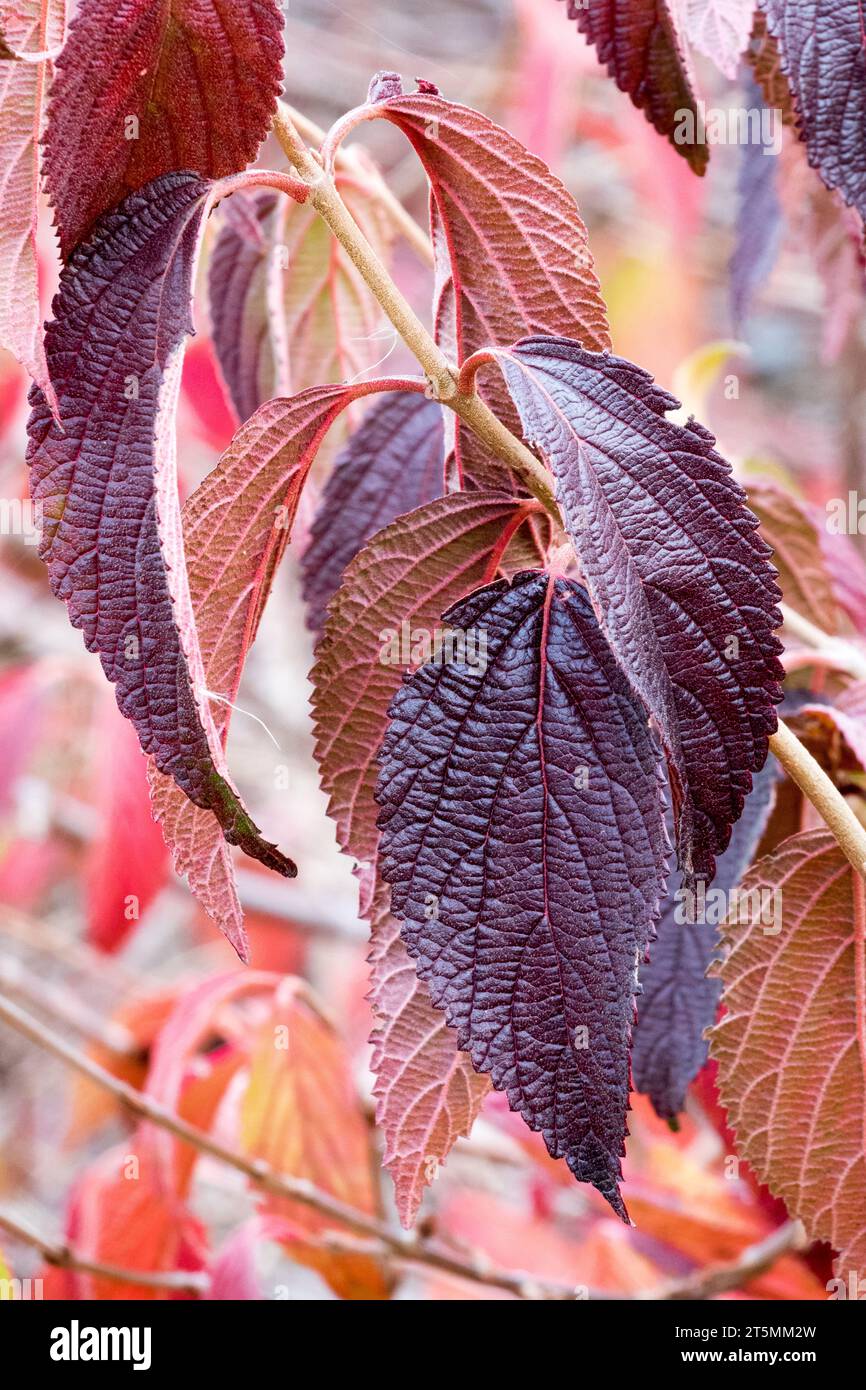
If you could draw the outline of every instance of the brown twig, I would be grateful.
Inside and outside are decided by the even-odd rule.
[[[337,154],[337,165],[348,172],[361,175],[368,184],[372,181],[372,187],[376,198],[396,228],[405,238],[425,265],[432,267],[434,263],[433,247],[427,235],[394,194],[376,167],[359,156],[353,146],[341,146]],[[287,116],[304,139],[317,146],[321,146],[327,133],[314,122],[286,103],[284,107]]]
[[[333,182],[303,142],[284,105],[279,103],[273,126],[274,132],[288,158],[310,189],[309,200],[342,245],[394,327],[418,360],[430,383],[431,393],[452,409],[485,444],[512,470],[559,523],[560,515],[553,493],[550,474],[526,446],[501,423],[478,395],[458,393],[455,368],[451,365],[394,282],[345,206]]]
[[[790,1220],[762,1240],[746,1248],[737,1259],[728,1264],[711,1267],[680,1280],[631,1296],[639,1300],[658,1300],[669,1301],[704,1300],[743,1287],[770,1269],[783,1255],[803,1250],[809,1242],[800,1221]]]
[[[9,1000],[0,997],[0,1020],[116,1097],[128,1110],[239,1172],[264,1191],[299,1202],[354,1233],[331,1232],[322,1238],[333,1249],[368,1254],[389,1263],[426,1266],[449,1276],[505,1290],[521,1299],[559,1301],[586,1299],[606,1301],[619,1295],[538,1279],[533,1276],[499,1269],[482,1254],[458,1254],[437,1241],[392,1232],[383,1222],[345,1204],[309,1182],[277,1172],[264,1163],[229,1148],[204,1131],[192,1126],[149,1096],[132,1088],[80,1053]],[[749,1248],[733,1264],[704,1272],[689,1279],[638,1295],[621,1295],[626,1298],[706,1298],[735,1287],[762,1272],[786,1251],[800,1248],[803,1238],[800,1223],[792,1223],[757,1245]],[[104,1268],[89,1270],[110,1277],[123,1277]]]
[[[206,1274],[183,1271],[137,1271],[92,1260],[79,1254],[64,1243],[56,1243],[47,1240],[26,1223],[0,1209],[0,1227],[16,1240],[38,1251],[46,1262],[55,1267],[93,1276],[153,1289],[186,1292],[199,1295],[208,1291],[211,1281]]]

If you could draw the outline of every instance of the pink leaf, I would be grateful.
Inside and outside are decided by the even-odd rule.
[[[353,401],[378,390],[408,388],[413,383],[398,380],[313,388],[290,400],[275,400],[263,405],[239,431],[216,467],[185,504],[182,520],[191,599],[198,635],[205,688],[215,700],[212,715],[216,735],[224,747],[244,665],[280,559],[289,541],[299,497],[319,445],[335,418]],[[248,951],[230,852],[213,809],[194,805],[174,782],[152,765],[150,775],[154,812],[172,851],[176,870],[187,875],[192,891],[244,960]]]

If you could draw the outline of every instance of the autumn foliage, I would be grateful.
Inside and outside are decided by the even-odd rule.
[[[802,391],[814,357],[859,382],[864,281],[866,59],[858,0],[521,1],[505,89],[463,93],[434,52],[429,75],[404,83],[389,45],[319,129],[304,107],[305,25],[274,0],[80,0],[67,27],[63,0],[0,0],[0,343],[5,602],[0,640],[0,1021],[13,1049],[47,1049],[68,1081],[48,1146],[64,1157],[38,1233],[18,1218],[31,1133],[0,1132],[0,1229],[10,1281],[26,1268],[55,1299],[713,1298],[827,1299],[866,1283],[866,580],[858,499],[866,440],[842,399],[816,419],[782,398],[786,349]],[[727,260],[695,269],[731,187]],[[33,1086],[15,1050],[10,1095]],[[318,15],[324,53],[341,40]]]

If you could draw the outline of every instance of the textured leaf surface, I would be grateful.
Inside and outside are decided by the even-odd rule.
[[[266,190],[229,200],[210,261],[208,286],[214,342],[222,371],[240,419],[246,419],[266,400],[328,381],[352,382],[385,355],[389,341],[382,335],[383,315],[351,261],[312,207],[297,205]],[[392,232],[379,203],[354,181],[337,176],[336,185],[354,218],[382,260],[388,259]]]
[[[189,498],[183,510],[182,523],[190,589],[207,692],[218,698],[211,713],[218,737],[225,746],[231,715],[246,659],[278,565],[289,541],[300,494],[321,440],[336,417],[353,400],[386,384],[373,382],[350,387],[328,386],[311,389],[292,399],[269,401],[241,428],[217,466]],[[151,765],[150,774],[154,812],[172,849],[176,871],[187,875],[192,891],[244,959],[248,951],[230,851],[214,812],[193,804],[171,779]]]
[[[648,962],[638,968],[641,987],[632,1053],[632,1069],[635,1089],[648,1095],[660,1117],[671,1119],[684,1108],[686,1088],[706,1061],[708,1046],[703,1034],[715,1021],[721,990],[719,979],[707,977],[707,969],[719,950],[719,924],[725,912],[716,909],[722,898],[683,898],[682,876],[674,875],[670,896],[665,904]],[[727,895],[737,886],[751,862],[769,818],[779,771],[771,759],[758,775],[726,850],[718,859],[713,892]]]
[[[381,806],[381,869],[392,890],[391,903],[415,966],[479,1071],[483,1070],[579,1180],[592,1182],[625,1219],[619,1188],[629,1086],[628,1052],[638,964],[649,944],[666,876],[660,755],[645,718],[612,657],[585,593],[575,582],[526,571],[509,584],[502,580],[471,595],[444,615],[455,628],[486,633],[486,665],[432,661],[408,678],[392,702],[376,794]]]
[[[275,0],[80,0],[52,91],[46,140],[46,180],[57,218],[64,257],[82,239],[99,215],[160,174],[187,169],[211,179],[240,171],[253,159],[267,132],[281,86],[283,13]]]
[[[352,562],[333,601],[312,674],[317,761],[341,848],[361,862],[375,863],[378,838],[373,792],[376,780],[376,755],[387,726],[387,708],[416,647],[413,633],[430,638],[440,627],[443,610],[495,574],[505,538],[527,511],[506,494],[453,493],[420,507],[377,533]],[[404,661],[381,660],[391,632],[406,649]]]
[[[713,438],[699,423],[673,424],[664,414],[679,404],[654,384],[650,375],[621,358],[588,353],[568,340],[534,338],[492,355],[501,365],[521,415],[525,436],[537,445],[557,478],[557,494],[603,629],[621,665],[658,726],[671,769],[681,868],[688,877],[712,878],[715,855],[723,851],[777,723],[774,705],[781,697],[776,586],[766,547],[727,464],[715,451]]]
[[[417,93],[404,94],[397,74],[381,74],[371,87],[371,100],[337,126],[343,132],[362,121],[379,118],[391,121],[406,135],[424,165],[431,187],[430,217],[436,269],[434,324],[437,341],[457,364],[484,345],[509,343],[528,333],[545,332],[569,335],[594,350],[609,346],[606,314],[584,228],[572,196],[541,160],[529,152],[512,135],[475,110],[443,98],[430,83],[420,83]],[[455,438],[458,466],[477,485],[502,487],[503,470],[462,425]],[[508,424],[514,417],[506,392],[493,380],[482,388],[489,405]]]
[[[338,589],[345,568],[371,536],[403,514],[444,493],[444,433],[441,406],[419,393],[389,395],[374,404],[340,453],[325,487],[302,563],[303,590],[309,625],[318,636],[322,634],[330,601]]]
[[[666,0],[567,0],[568,16],[577,21],[577,27],[596,48],[600,59],[619,87],[647,117],[656,130],[670,140],[696,173],[703,174],[708,162],[707,144],[678,144],[672,139],[681,112],[696,113],[696,102],[689,71],[675,21],[676,8]]]
[[[782,894],[783,929],[775,937],[748,926],[724,928],[729,952],[718,969],[724,984],[725,1015],[712,1034],[711,1053],[719,1063],[719,1089],[741,1152],[772,1192],[783,1199],[791,1215],[801,1218],[811,1238],[826,1241],[838,1252],[837,1271],[842,1279],[855,1270],[861,1283],[866,1279],[866,920],[863,880],[855,874],[830,834],[824,831],[795,835],[747,874],[742,890],[762,889]]]
[[[838,634],[845,625],[826,566],[817,519],[807,506],[788,492],[768,482],[751,485],[748,492],[749,506],[759,519],[762,536],[773,548],[772,562],[778,571],[778,582],[785,602],[803,616],[830,634]]]
[[[205,682],[186,576],[175,471],[174,418],[184,336],[190,331],[190,295],[202,224],[214,187],[189,174],[171,174],[130,196],[118,210],[106,215],[90,240],[77,250],[64,271],[46,338],[47,359],[59,402],[59,422],[54,422],[43,394],[32,388],[28,454],[31,493],[42,514],[41,556],[46,560],[53,592],[66,601],[72,623],[81,629],[88,649],[98,652],[123,714],[135,724],[142,747],[195,804],[216,814],[227,839],[282,873],[293,873],[294,865],[260,837],[231,784],[205,697]]]
[[[352,1080],[348,1055],[339,1037],[318,1012],[300,982],[287,979],[277,991],[272,1012],[254,1041],[248,1085],[242,1100],[240,1122],[242,1150],[277,1171],[304,1179],[365,1214],[375,1216],[377,1208],[368,1126]],[[280,1218],[285,1228],[284,1239],[292,1256],[318,1270],[341,1298],[387,1299],[389,1286],[377,1262],[370,1257],[330,1253],[317,1242],[322,1233],[339,1225],[300,1203],[270,1195],[262,1198],[262,1207],[270,1216]]]
[[[426,985],[419,978],[400,935],[400,922],[389,912],[387,887],[383,888],[371,913],[371,988],[368,996],[378,1023],[372,1037],[377,1123],[382,1127],[386,1142],[383,1162],[394,1180],[397,1208],[404,1228],[413,1225],[426,1183],[432,1183],[456,1140],[469,1133],[489,1088],[488,1078],[473,1071],[469,1058],[458,1049],[456,1036],[439,1010],[433,1008]]]
[[[0,58],[0,345],[9,349],[54,403],[42,341],[36,239],[40,170],[39,141],[43,118],[43,105],[50,75],[46,62]],[[17,54],[33,54],[46,51],[61,41],[65,8],[55,0],[20,0],[19,5],[0,7],[0,42],[5,37],[9,49]]]
[[[712,60],[725,76],[732,80],[737,78],[740,60],[748,45],[753,23],[755,0],[685,0],[684,25],[686,37],[693,46]]]
[[[866,153],[862,137],[866,116],[866,53],[863,41],[863,12],[860,0],[761,0],[769,30],[777,39],[784,69],[793,95],[810,162],[830,189],[839,189],[846,201],[866,216]]]

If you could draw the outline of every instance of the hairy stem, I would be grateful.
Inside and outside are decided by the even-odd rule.
[[[425,265],[432,268],[434,261],[433,248],[429,238],[416,221],[406,210],[375,167],[358,156],[354,146],[342,147],[336,153],[336,163],[338,167],[361,177],[369,184],[372,180],[374,195],[397,231],[401,233]],[[312,144],[320,146],[326,138],[326,132],[314,122],[290,106],[283,104],[283,111],[301,136]]]
[[[454,411],[465,424],[513,471],[556,520],[561,523],[548,472],[525,445],[504,426],[477,395],[458,392],[456,372],[394,282],[345,206],[333,182],[302,141],[284,106],[279,105],[274,122],[274,131],[286,155],[310,189],[309,200],[340,242],[396,330],[418,360],[430,383],[431,393]]]
[[[862,876],[866,877],[866,831],[842,795],[826,773],[784,722],[780,720],[777,731],[769,740],[770,749],[806,797],[819,812],[854,869]]]

